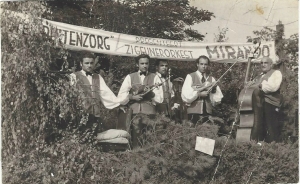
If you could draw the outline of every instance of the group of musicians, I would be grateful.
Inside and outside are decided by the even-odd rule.
[[[71,74],[71,83],[74,84],[83,91],[83,106],[87,111],[90,116],[88,120],[99,124],[99,110],[101,102],[108,109],[112,109],[118,107],[123,110],[129,109],[132,110],[132,117],[139,114],[145,114],[150,117],[158,113],[171,117],[172,110],[179,108],[182,104],[170,102],[174,95],[173,85],[170,79],[168,62],[164,60],[157,60],[156,65],[157,73],[152,73],[148,71],[150,63],[150,58],[147,54],[142,54],[136,57],[135,60],[138,71],[127,75],[124,80],[117,96],[114,94],[106,84],[101,75],[93,73],[95,57],[92,53],[86,53],[83,57],[80,63],[82,70]],[[221,102],[223,95],[217,83],[216,79],[212,76],[209,68],[210,64],[210,60],[207,56],[201,55],[196,61],[197,66],[196,71],[187,75],[183,83],[182,88],[181,97],[186,106],[188,118],[193,124],[200,124],[207,121],[209,115],[211,115],[213,107]],[[282,101],[279,94],[279,90],[282,79],[282,74],[277,70],[272,69],[273,60],[265,56],[261,61],[262,73],[253,82],[249,82],[248,86],[253,85],[257,86],[257,96],[261,98],[262,111],[259,124],[252,129],[255,134],[252,139],[259,141],[277,141],[280,133],[278,119],[280,108]],[[133,121],[130,126],[131,140],[133,147],[140,146],[138,140],[143,133],[143,124],[139,121]],[[177,77],[177,81],[184,80]]]

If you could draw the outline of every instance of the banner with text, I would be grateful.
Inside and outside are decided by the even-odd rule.
[[[211,59],[211,61],[228,63],[237,61],[246,62],[249,57],[258,45],[259,44],[247,43],[210,43],[194,42],[175,40],[171,40],[138,36],[117,33],[101,30],[67,24],[43,19],[43,26],[44,30],[47,35],[55,37],[55,35],[60,35],[56,39],[65,44],[66,48],[72,50],[87,51],[112,55],[128,56],[133,57],[143,53],[147,54],[152,58],[172,60],[182,60],[191,61],[196,59],[201,55],[205,55]],[[266,42],[261,44],[253,61],[259,61],[262,57],[267,56],[271,58],[275,61],[275,46],[274,42]]]

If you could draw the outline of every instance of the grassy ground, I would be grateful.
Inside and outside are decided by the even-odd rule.
[[[173,122],[167,122],[167,129],[153,129],[147,133],[143,148],[121,152],[100,152],[97,147],[90,144],[79,144],[74,136],[70,134],[64,137],[56,143],[46,146],[41,149],[34,148],[26,153],[18,153],[3,158],[2,166],[3,170],[3,183],[64,183],[68,184],[75,183],[209,183],[214,176],[214,183],[246,183],[249,179],[249,183],[284,183],[282,182],[294,183],[298,182],[298,142],[294,144],[273,143],[260,146],[253,142],[237,144],[234,140],[230,139],[226,144],[226,137],[218,137],[219,126],[212,123],[200,125],[196,127],[191,127],[188,123],[181,125],[174,124]],[[216,140],[213,157],[194,150],[195,144],[196,136],[201,136],[211,138]],[[151,124],[163,121],[158,119],[151,120],[144,117],[146,123]],[[222,160],[218,163],[223,148]],[[215,171],[218,164],[218,168],[216,174]]]

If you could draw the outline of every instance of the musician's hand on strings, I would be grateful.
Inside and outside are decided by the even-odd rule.
[[[201,97],[206,97],[210,94],[206,91],[198,91],[198,96]]]
[[[191,87],[196,91],[200,91],[200,92],[206,89],[208,87],[203,84],[199,84],[201,85],[196,85]]]
[[[149,91],[150,89],[150,87],[149,86],[145,86],[144,91],[145,92]]]
[[[143,98],[143,96],[139,94],[134,96],[133,95],[133,99],[137,101],[141,101]]]
[[[168,80],[164,81],[161,83],[155,83],[154,87],[157,88],[158,88],[164,84],[162,83],[168,82],[166,81]]]
[[[215,82],[210,83],[208,89],[209,87],[208,91],[212,92],[210,93],[215,93],[216,91],[216,89],[217,85],[216,87],[217,81],[213,81]]]
[[[251,86],[256,82],[254,81],[250,81],[246,84],[245,88],[246,86],[247,88]]]
[[[139,94],[138,95],[134,95],[130,96],[130,100],[132,100],[139,101],[143,99],[143,96]]]

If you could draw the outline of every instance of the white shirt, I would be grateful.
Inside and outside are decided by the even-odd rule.
[[[171,93],[171,97],[172,99],[175,95],[173,88],[173,85],[171,81],[170,82],[170,78],[165,82],[166,79],[161,77],[161,74],[158,72],[156,72],[156,75],[159,77],[160,81],[160,82],[164,82],[163,85],[164,86],[166,87],[167,84],[169,84],[169,93]]]
[[[129,101],[129,92],[132,87],[131,82],[131,77],[128,75],[127,75],[124,80],[118,94],[118,99],[119,99],[121,104],[124,105],[126,105]],[[155,95],[152,99],[153,104],[160,103],[164,102],[163,101],[163,90],[162,86],[158,86],[160,87],[154,89],[153,91]],[[160,83],[160,80],[158,76],[155,76],[154,80],[154,84],[156,84]],[[142,84],[143,84],[145,77],[144,75],[139,75],[141,83]]]
[[[266,93],[276,92],[279,88],[281,84],[282,80],[282,75],[280,71],[279,70],[275,70],[272,74],[268,79],[269,80],[264,80],[261,82],[262,86],[262,90]],[[262,77],[265,75],[260,76]]]
[[[100,83],[99,88],[99,93],[100,99],[104,106],[108,109],[112,109],[119,106],[121,104],[115,95],[106,84],[103,78],[99,74],[99,79]],[[77,80],[76,81],[76,76],[73,72],[70,76],[70,81],[71,85],[72,85],[76,84]],[[88,75],[87,78],[90,84],[92,84],[92,76]],[[80,72],[85,76],[86,76],[86,72],[82,70]]]
[[[192,85],[193,83],[191,75],[187,74],[189,75],[187,75],[182,88],[182,92],[181,96],[183,101],[187,103],[191,103],[197,99],[198,98],[198,94],[197,91],[192,88]],[[219,86],[216,87],[216,91],[215,93],[211,93],[209,94],[211,102],[214,103],[221,102],[221,100],[223,97],[223,95],[219,87]],[[203,76],[198,70],[196,73],[199,78],[200,82]],[[216,81],[215,80],[212,76],[212,82]],[[208,76],[206,79],[207,80]]]

